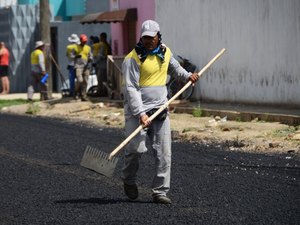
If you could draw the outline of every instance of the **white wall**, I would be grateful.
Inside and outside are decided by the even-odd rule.
[[[0,0],[0,8],[3,7],[9,7],[17,4],[17,0]]]
[[[163,36],[163,41],[172,49],[173,53],[183,55],[198,65],[200,69],[215,55],[224,47],[227,49],[226,53],[204,74],[197,85],[194,97],[201,100],[243,103],[275,104],[300,106],[300,0],[294,0],[167,0],[156,0],[156,19],[160,24]]]

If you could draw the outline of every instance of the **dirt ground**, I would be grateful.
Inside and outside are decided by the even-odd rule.
[[[288,153],[299,157],[300,153],[300,126],[294,127],[278,123],[270,123],[256,120],[249,122],[228,121],[226,118],[210,117],[195,117],[189,114],[178,114],[170,112],[173,139],[187,140],[201,142],[208,145],[213,144],[218,144],[226,147],[230,151],[243,151],[252,152],[275,153]],[[39,102],[28,104],[2,108],[2,112],[29,115],[50,117],[61,118],[75,122],[80,121],[93,124],[95,126],[124,127],[124,116],[122,108],[111,103],[96,103],[76,101],[71,101],[62,103],[50,104]]]

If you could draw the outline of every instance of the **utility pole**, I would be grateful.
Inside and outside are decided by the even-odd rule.
[[[49,75],[47,82],[48,88],[47,94],[50,99],[52,98],[52,89],[53,85],[51,60],[50,53],[51,55],[51,44],[50,25],[50,13],[49,0],[39,0],[40,8],[40,34],[41,40],[45,43],[45,47],[44,51],[45,55],[46,69]]]

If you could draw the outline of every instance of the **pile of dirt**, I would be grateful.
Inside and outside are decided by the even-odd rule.
[[[276,153],[284,153],[300,155],[300,127],[295,127],[273,122],[272,123],[255,120],[248,122],[229,121],[226,117],[222,118],[216,117],[195,117],[189,114],[179,114],[170,112],[173,139],[177,139],[184,140],[201,142],[207,145],[216,144],[224,146],[230,151],[244,151],[253,152]],[[69,101],[60,103],[52,104],[40,102],[2,108],[1,112],[38,116],[61,118],[74,122],[81,121],[93,124],[95,126],[124,127],[124,116],[122,108],[112,103],[96,103],[76,101]]]

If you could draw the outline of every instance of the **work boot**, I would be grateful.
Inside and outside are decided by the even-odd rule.
[[[126,195],[129,199],[133,200],[137,198],[138,198],[138,189],[136,184],[131,185],[124,183],[124,191]]]
[[[153,201],[154,203],[165,204],[171,204],[171,199],[166,196],[160,195],[156,196],[153,197]]]
[[[88,101],[88,98],[84,96],[82,96],[81,99],[81,101]]]

